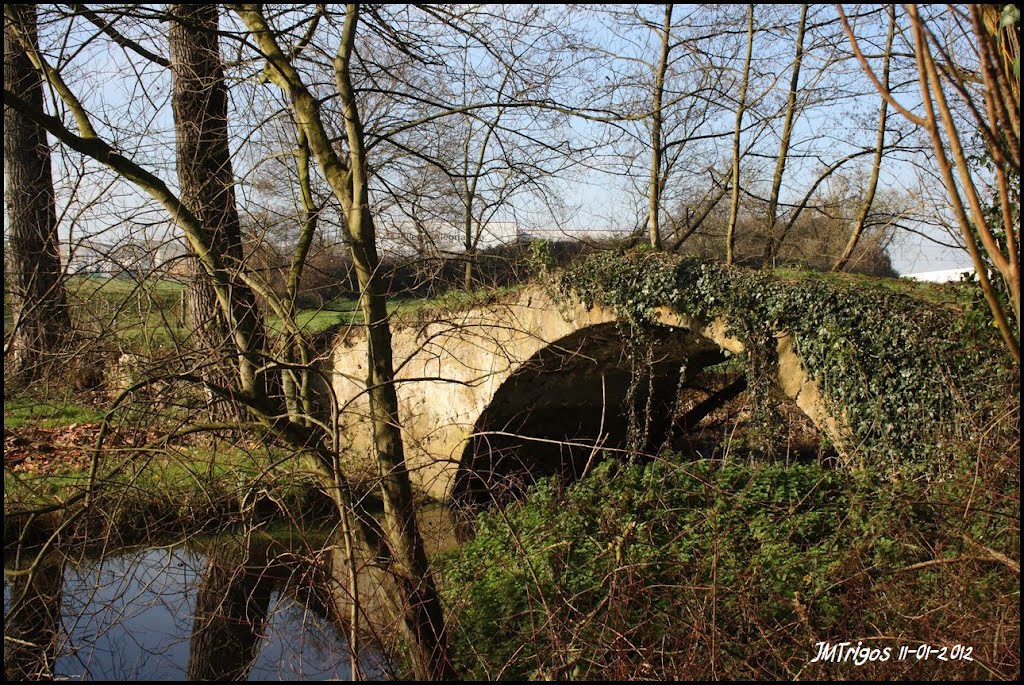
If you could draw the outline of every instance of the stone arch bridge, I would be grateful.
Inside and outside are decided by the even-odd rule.
[[[441,314],[418,326],[393,325],[392,334],[405,453],[414,486],[442,502],[481,486],[492,486],[502,473],[533,469],[539,464],[566,466],[566,443],[576,448],[568,462],[577,470],[611,433],[623,433],[627,415],[627,398],[632,372],[627,347],[628,326],[619,326],[615,311],[599,306],[587,307],[577,301],[557,301],[537,286],[524,289],[506,301]],[[745,349],[739,340],[727,334],[724,320],[698,321],[662,307],[657,313],[660,326],[654,331],[651,361],[653,397],[677,390],[681,372],[690,375]],[[369,458],[371,439],[365,386],[367,355],[365,335],[356,330],[337,340],[333,352],[333,390],[342,409],[340,421],[342,444],[356,459]],[[837,422],[828,414],[817,385],[806,373],[786,332],[776,334],[779,388],[837,445],[841,444]],[[529,443],[531,464],[507,463],[523,457],[511,446]]]

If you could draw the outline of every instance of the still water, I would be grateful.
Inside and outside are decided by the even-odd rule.
[[[115,552],[100,558],[69,559],[58,555],[42,564],[30,577],[4,578],[5,676],[97,680],[179,680],[189,678],[233,678],[255,680],[307,680],[350,679],[351,673],[346,628],[328,607],[329,588],[320,587],[331,575],[316,571],[303,555],[281,550],[276,544],[253,545],[235,540],[228,544],[179,545]],[[362,677],[388,678],[387,663],[375,649],[360,647]]]

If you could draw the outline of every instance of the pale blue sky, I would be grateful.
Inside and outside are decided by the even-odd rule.
[[[98,40],[74,60],[78,70],[67,74],[69,84],[97,114],[97,122],[102,133],[105,121],[127,126],[131,133],[118,136],[121,147],[148,166],[174,187],[173,142],[168,102],[169,78],[160,68],[132,59],[133,66],[145,74],[143,86],[132,73],[125,74],[126,54],[105,40]],[[622,230],[636,222],[636,206],[644,201],[623,180],[610,171],[591,170],[583,176],[557,184],[567,206],[578,208],[565,226],[571,232],[593,229],[600,231]],[[102,172],[78,189],[83,196],[69,207],[68,218],[77,217],[76,233],[95,232],[100,227],[109,227],[114,234],[103,238],[110,243],[124,238],[125,229],[122,220],[143,204],[140,193]],[[951,250],[909,233],[900,233],[890,251],[897,271],[904,273],[970,265],[965,252]],[[841,126],[837,129],[836,112],[825,107],[817,115],[799,119],[793,138],[829,140],[839,150],[843,144]],[[803,166],[794,161],[786,171],[790,198],[798,197],[814,171],[813,162]],[[135,230],[156,231],[164,218],[159,210],[150,210],[135,218]],[[910,174],[908,167],[895,160],[886,166],[882,187],[901,185],[900,175]],[[72,175],[54,160],[57,187],[66,187]],[[251,123],[252,116],[233,119],[234,129],[240,132]],[[524,205],[520,210],[522,216],[541,216]],[[530,232],[537,232],[544,220],[538,219]],[[786,77],[775,88],[787,88]],[[717,145],[727,147],[731,141],[722,140]],[[765,55],[766,47],[762,45],[757,54]],[[166,45],[153,44],[166,53]]]

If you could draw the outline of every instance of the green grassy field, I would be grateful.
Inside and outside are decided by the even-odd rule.
[[[101,410],[65,398],[49,397],[36,397],[22,395],[4,401],[4,429],[15,429],[26,426],[50,428],[98,421],[102,419],[104,414]]]
[[[68,279],[68,293],[74,322],[83,330],[95,334],[112,333],[122,349],[141,354],[153,353],[162,348],[169,348],[184,338],[185,331],[182,326],[182,297],[186,288],[185,283],[168,279],[136,281],[130,279],[89,276],[74,276]]]
[[[187,343],[187,331],[182,325],[182,297],[187,286],[180,281],[164,280],[137,281],[75,275],[68,280],[69,299],[76,324],[85,335],[114,344],[118,353],[128,352],[147,358],[174,353],[176,344]],[[100,421],[104,415],[102,404],[90,406],[92,400],[76,396],[70,388],[47,387],[43,384],[31,391],[22,391],[4,400],[4,427],[12,431],[22,428],[55,429]],[[398,298],[388,301],[388,310],[397,322],[410,322],[432,316],[437,310],[457,310],[506,296],[514,289],[474,291],[470,293],[455,291],[433,298]],[[356,299],[341,297],[327,303],[321,308],[300,310],[295,317],[297,325],[306,333],[312,335],[338,327],[360,324],[363,318]],[[266,318],[267,329],[274,335],[284,331],[280,317],[271,315]],[[166,420],[174,418],[168,413]]]
[[[87,276],[74,276],[68,279],[68,292],[76,322],[92,331],[110,330],[129,351],[144,354],[184,341],[187,332],[183,326],[182,296],[186,288],[186,283],[170,280],[148,280],[141,283],[128,279]],[[295,317],[296,325],[307,334],[316,334],[335,327],[361,323],[363,319],[357,300],[347,297],[340,297],[326,303],[323,307],[298,310]],[[496,290],[482,290],[470,293],[455,291],[433,298],[395,298],[388,301],[388,311],[399,319],[416,316],[420,312],[431,309],[459,309],[507,293],[510,288]],[[266,317],[267,328],[274,333],[282,333],[285,329],[279,316],[270,313]]]

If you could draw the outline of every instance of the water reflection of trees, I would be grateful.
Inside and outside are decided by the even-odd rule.
[[[48,679],[65,676],[97,679],[173,678],[239,680],[255,677],[349,677],[349,626],[335,599],[346,592],[347,579],[332,578],[331,542],[323,532],[315,544],[299,537],[284,541],[245,531],[192,541],[187,547],[120,550],[69,564],[65,556],[51,554],[29,571],[7,571],[5,605],[5,679]],[[361,670],[371,675],[384,675],[382,660],[372,648],[364,651]]]
[[[242,545],[231,538],[215,542],[207,552],[206,570],[197,592],[187,672],[189,680],[245,680],[257,655],[267,617],[274,581],[268,573],[268,543],[262,540],[252,544],[250,537]]]
[[[346,645],[352,635],[344,598],[348,598],[348,565],[337,563],[338,545],[329,540],[319,547],[303,544],[297,547],[267,536],[246,536],[238,538],[220,537],[204,550],[206,569],[197,592],[188,668],[189,679],[241,680],[248,677],[263,644],[262,637],[269,623],[273,597],[287,597],[299,625],[315,627],[303,633],[303,651],[312,650],[321,655],[331,655],[332,645]],[[380,637],[386,627],[384,614],[368,613],[362,630],[377,645],[383,644]],[[382,675],[383,660],[374,658],[376,652],[372,648],[358,669]],[[298,636],[288,635],[285,641],[290,642]]]
[[[62,594],[64,567],[63,561],[58,558],[43,559],[34,568],[18,570],[6,583],[10,593],[4,621],[4,680],[49,680],[53,678],[60,625],[60,601]]]

